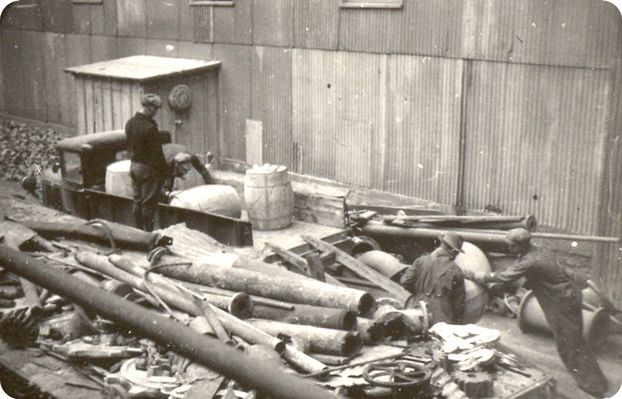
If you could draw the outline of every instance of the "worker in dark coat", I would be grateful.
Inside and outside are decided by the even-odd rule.
[[[191,169],[195,169],[202,177],[205,184],[215,184],[206,166],[201,161],[197,155],[188,151],[185,146],[178,144],[167,144],[163,146],[164,156],[166,160],[168,171],[168,177],[164,184],[164,189],[165,193],[173,192],[175,178],[179,178],[184,179],[187,174]],[[207,162],[211,163],[213,159],[213,154],[207,153]]]
[[[519,261],[502,271],[492,273],[470,274],[466,276],[481,284],[492,282],[499,282],[503,283],[515,281],[523,276],[526,280],[526,287],[532,290],[540,305],[553,332],[558,352],[565,367],[569,370],[581,389],[601,399],[607,391],[608,383],[594,356],[582,337],[583,324],[582,317],[582,298],[581,291],[569,273],[559,264],[551,253],[530,243],[530,233],[524,229],[509,230],[507,237],[510,251],[514,254],[520,256]]]
[[[439,322],[446,322],[452,324],[461,324],[463,319],[465,302],[464,276],[462,270],[453,262],[457,255],[463,252],[461,248],[463,243],[462,237],[454,233],[448,233],[439,236],[440,246],[431,253],[417,258],[414,262],[404,273],[400,281],[402,285],[413,294],[412,300],[416,303],[423,300],[427,305],[432,317],[431,324]]]
[[[153,118],[157,113],[162,104],[160,97],[154,94],[145,94],[141,101],[142,109],[135,114],[126,124],[125,129],[128,145],[128,152],[131,160],[130,173],[133,191],[133,214],[136,227],[149,231],[153,231],[155,220],[155,213],[157,209],[159,196],[164,182],[169,176],[168,166],[163,153],[157,124]]]

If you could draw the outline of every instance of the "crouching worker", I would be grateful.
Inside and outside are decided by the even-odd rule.
[[[601,399],[607,391],[608,383],[594,356],[582,337],[583,324],[582,315],[582,297],[580,289],[567,270],[557,262],[553,254],[530,243],[530,233],[524,229],[513,229],[507,233],[508,247],[512,254],[519,256],[518,262],[501,271],[493,273],[467,273],[466,277],[480,284],[492,282],[510,283],[524,276],[526,280],[526,287],[532,290],[539,303],[552,330],[560,358],[581,389]]]
[[[167,198],[171,191],[178,189],[175,185],[175,178],[186,179],[189,172],[193,169],[197,171],[202,177],[204,184],[215,184],[206,166],[201,161],[198,156],[187,151],[183,145],[175,144],[167,144],[163,146],[164,156],[165,156],[169,174],[164,184],[163,189]],[[208,164],[212,162],[213,158],[212,154],[208,152],[207,157]]]
[[[460,235],[453,233],[447,233],[438,237],[441,245],[431,253],[417,258],[414,262],[404,273],[400,281],[401,285],[414,295],[407,301],[412,303],[425,302],[432,314],[432,324],[442,322],[453,324],[461,324],[463,319],[465,300],[464,276],[462,270],[453,262],[457,255],[462,252],[463,241]]]

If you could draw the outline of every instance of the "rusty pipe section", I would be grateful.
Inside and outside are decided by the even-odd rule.
[[[184,281],[237,291],[268,298],[276,299],[288,302],[335,308],[343,308],[357,311],[361,314],[371,313],[375,307],[375,300],[368,292],[345,287],[338,287],[311,279],[294,279],[267,274],[255,271],[221,266],[217,265],[199,264],[201,265],[163,267],[158,271],[167,276]]]
[[[362,348],[362,341],[357,332],[336,330],[309,326],[305,325],[297,325],[268,320],[252,319],[248,319],[249,323],[271,335],[280,336],[284,335],[301,339],[309,343],[311,352],[326,354],[345,356],[349,357],[359,353]]]
[[[46,263],[28,256],[4,245],[0,245],[0,265],[11,272],[93,311],[111,320],[129,327],[163,345],[169,345],[177,352],[242,384],[256,389],[271,397],[282,399],[338,399],[334,394],[300,378],[265,367],[259,362],[221,343],[216,339],[197,334],[190,329],[159,314],[119,297],[83,283],[67,273],[51,268]]]
[[[234,293],[229,296],[218,294],[211,294],[202,291],[200,294],[203,300],[219,308],[227,311],[238,318],[244,319],[251,317],[254,305],[248,294],[242,292]],[[125,272],[139,279],[143,284],[142,279],[146,271],[141,267],[135,264],[130,260],[124,257],[112,254],[107,258],[108,262]],[[179,292],[178,288],[170,284],[171,283],[158,274],[152,273],[148,275],[147,280],[156,286],[158,290],[167,289],[174,292]]]
[[[356,312],[346,309],[331,308],[314,306],[299,304],[294,304],[291,310],[263,304],[255,302],[253,310],[253,317],[263,319],[273,320],[293,324],[297,324],[341,330],[353,330],[356,326],[357,317]]]

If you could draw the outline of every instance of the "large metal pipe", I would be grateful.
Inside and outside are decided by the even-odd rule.
[[[49,267],[46,263],[28,256],[6,246],[0,244],[0,266],[40,286],[44,287],[109,319],[126,326],[163,345],[170,345],[174,350],[192,360],[227,376],[246,386],[254,388],[272,397],[282,399],[337,399],[335,395],[308,381],[265,367],[259,362],[221,343],[216,339],[200,335],[188,328],[161,315],[119,297],[83,283],[67,273]]]
[[[301,339],[309,343],[311,352],[336,355],[345,356],[352,356],[360,352],[362,346],[362,342],[358,332],[336,330],[302,325],[297,325],[268,320],[252,319],[247,320],[253,325],[271,335],[284,335]]]
[[[253,303],[249,296],[245,293],[235,293],[229,296],[219,295],[201,292],[203,300],[219,308],[227,311],[238,318],[244,319],[251,316],[253,307]],[[108,262],[125,272],[139,278],[142,285],[146,270],[136,264],[127,258],[114,254],[107,257]],[[177,288],[171,285],[160,275],[152,273],[147,276],[147,280],[157,287],[157,290],[168,289],[169,293],[164,295],[169,298],[171,292],[178,292]],[[97,257],[99,255],[93,255],[91,258]]]
[[[270,275],[255,271],[205,264],[201,265],[162,267],[158,270],[163,274],[180,280],[242,292],[263,297],[271,298],[293,303],[300,303],[318,306],[349,309],[365,314],[372,312],[376,304],[374,299],[368,292],[345,287],[338,287],[311,279],[294,279]]]
[[[290,310],[264,304],[254,303],[253,312],[253,317],[258,318],[286,322],[286,323],[307,325],[326,328],[342,330],[351,330],[355,328],[357,317],[356,312],[346,309],[331,308],[314,306],[299,304],[294,304],[292,309]]]

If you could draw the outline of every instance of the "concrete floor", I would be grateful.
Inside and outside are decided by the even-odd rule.
[[[566,370],[557,353],[553,337],[534,333],[524,333],[520,330],[516,319],[496,315],[488,313],[476,324],[486,327],[497,329],[501,331],[501,343],[557,380],[558,399],[591,399],[592,397],[580,390],[571,376]],[[609,382],[609,398],[620,389],[622,382],[622,335],[610,335],[602,347],[596,354],[599,363]]]

